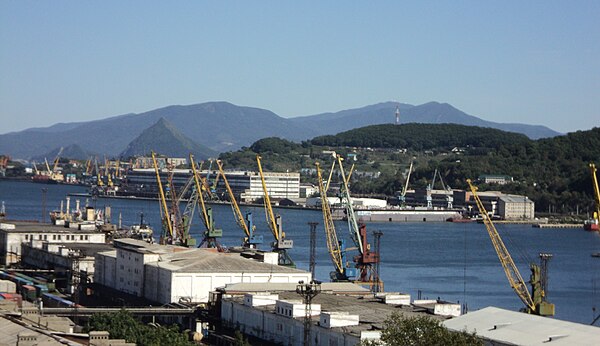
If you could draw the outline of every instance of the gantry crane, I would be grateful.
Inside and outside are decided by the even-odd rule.
[[[258,154],[256,157],[260,175],[264,196],[263,200],[267,218],[267,222],[274,237],[274,240],[271,245],[274,252],[278,252],[278,264],[286,266],[295,267],[295,264],[287,252],[287,250],[293,248],[293,240],[286,239],[286,236],[282,229],[281,220],[281,215],[274,216],[272,207],[266,185],[261,163],[261,158]]]
[[[330,272],[330,277],[332,281],[353,281],[357,274],[356,268],[350,268],[348,265],[345,240],[338,238],[337,231],[336,231],[327,194],[328,187],[331,179],[331,174],[335,165],[335,160],[334,162],[326,185],[324,185],[321,173],[320,164],[316,162],[316,166],[320,197],[326,236],[328,250],[334,266],[335,271]]]
[[[593,214],[592,218],[584,223],[584,229],[590,231],[600,231],[600,221],[599,223],[600,216],[600,191],[596,174],[596,168],[594,163],[590,163],[589,166],[591,174],[593,186],[593,191],[595,202],[595,206],[593,210]]]
[[[546,261],[552,256],[547,254],[540,254],[542,261],[542,268],[534,263],[530,264],[531,275],[530,278],[530,283],[532,287],[532,295],[529,291],[518,269],[495,227],[491,219],[477,193],[477,189],[472,183],[470,179],[466,179],[483,220],[491,240],[505,273],[510,285],[524,304],[525,306],[524,310],[529,313],[544,316],[554,316],[554,305],[546,301],[546,296],[545,292],[547,287],[546,272]]]
[[[219,174],[222,178],[228,193],[230,201],[236,222],[245,234],[243,241],[242,246],[246,248],[257,248],[258,245],[263,243],[263,235],[255,234],[255,227],[253,223],[251,212],[247,212],[245,218],[242,214],[238,205],[234,194],[228,181],[222,166],[220,159],[216,161],[219,170]]]
[[[215,228],[214,221],[211,208],[207,208],[205,203],[203,194],[204,186],[204,181],[201,182],[201,178],[199,177],[199,173],[196,169],[193,155],[190,154],[190,159],[193,177],[195,182],[196,190],[200,204],[203,222],[206,229],[203,235],[203,239],[198,247],[206,246],[207,247],[220,249],[218,250],[223,252],[224,248],[219,244],[218,238],[222,237],[223,233],[222,229]]]
[[[371,251],[371,247],[367,239],[367,234],[366,225],[357,221],[349,189],[349,181],[350,175],[345,174],[342,162],[343,158],[337,154],[337,160],[342,178],[343,182],[341,194],[343,203],[345,205],[349,229],[351,238],[359,251],[358,255],[354,257],[355,266],[358,271],[358,282],[362,284],[368,284],[372,290],[378,292],[383,291],[383,283],[380,279],[376,269],[380,261],[380,256],[378,251]]]

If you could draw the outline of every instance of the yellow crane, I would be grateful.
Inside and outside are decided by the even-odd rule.
[[[595,199],[595,207],[593,211],[593,215],[591,219],[586,221],[584,224],[584,229],[591,231],[599,231],[600,229],[600,191],[596,174],[597,170],[594,163],[590,163],[589,166],[592,178],[594,199]]]
[[[529,291],[520,273],[511,256],[494,225],[490,216],[487,212],[483,203],[477,193],[477,188],[472,183],[470,179],[466,179],[483,220],[495,250],[503,268],[510,285],[524,304],[527,313],[545,316],[554,316],[554,304],[548,303],[545,299],[546,278],[539,266],[535,264],[530,264],[531,274],[530,281],[532,288],[533,296]],[[550,255],[540,255],[544,261]]]
[[[203,194],[204,186],[204,181],[200,181],[199,173],[196,169],[193,155],[190,154],[190,159],[193,177],[195,182],[196,190],[200,204],[202,213],[202,218],[206,229],[204,235],[202,242],[200,243],[200,247],[206,245],[207,247],[216,248],[223,250],[217,239],[222,237],[223,233],[222,229],[215,229],[214,220],[212,214],[212,209],[206,207]]]
[[[349,268],[347,265],[345,240],[339,239],[337,233],[333,219],[329,202],[327,196],[327,192],[335,163],[334,161],[326,185],[324,185],[320,167],[320,165],[317,161],[315,164],[317,172],[318,184],[326,236],[326,241],[329,253],[334,266],[335,271],[330,272],[330,278],[334,281],[350,281],[355,277],[357,273],[355,268]]]
[[[173,226],[171,220],[171,216],[169,210],[167,206],[166,199],[163,188],[162,184],[159,170],[154,151],[152,151],[151,154],[154,166],[157,182],[159,192],[161,216],[163,223],[163,231],[160,238],[160,244],[170,244],[173,239]]]
[[[273,251],[278,253],[279,257],[278,261],[279,265],[295,267],[295,264],[287,252],[287,250],[293,248],[293,240],[286,239],[285,232],[283,232],[281,222],[281,215],[274,215],[262,168],[261,162],[261,158],[258,154],[256,157],[260,175],[264,196],[263,200],[267,216],[267,221],[270,229],[275,239],[272,244]]]
[[[219,175],[222,176],[226,189],[229,195],[230,202],[233,210],[236,222],[243,231],[245,233],[245,237],[242,246],[250,248],[256,248],[258,244],[263,244],[263,236],[255,234],[255,227],[252,221],[252,213],[248,212],[245,218],[242,214],[236,200],[235,195],[233,192],[223,169],[221,160],[216,160],[217,165],[219,170]]]

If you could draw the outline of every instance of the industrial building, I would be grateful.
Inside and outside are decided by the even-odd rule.
[[[243,171],[226,171],[225,175],[237,199],[242,202],[253,202],[263,197],[264,193],[260,176],[257,172]],[[269,194],[272,199],[298,199],[300,195],[300,174],[296,172],[287,172],[283,173],[269,172],[264,172],[265,182]],[[154,169],[135,169],[128,172],[126,180],[121,189],[121,193],[149,197],[156,197],[158,193],[158,187],[156,177],[156,173]],[[190,169],[172,169],[172,184],[176,190],[181,189],[191,177]],[[223,179],[218,179],[216,190],[217,194],[227,194],[226,189]],[[219,171],[209,171],[205,170],[199,173],[204,177],[216,177]],[[167,169],[161,170],[161,178],[162,184],[167,185]]]
[[[69,225],[70,227],[33,222],[19,221],[0,223],[0,264],[7,266],[21,261],[22,247],[22,243],[30,243],[34,241],[39,241],[50,244],[73,244],[77,243],[98,244],[104,244],[106,240],[105,234],[96,230],[95,224],[92,230],[81,229],[76,222]]]
[[[567,346],[576,345],[598,345],[600,340],[600,328],[593,326],[544,317],[492,307],[487,307],[481,310],[470,312],[462,316],[443,322],[444,326],[451,330],[459,332],[465,330],[470,333],[475,332],[479,338],[483,340],[485,345],[503,346],[514,345],[563,345]]]
[[[116,249],[96,254],[94,284],[105,286],[121,292],[162,304],[185,302],[198,303],[208,302],[210,292],[227,284],[236,282],[285,283],[311,280],[311,273],[301,270],[277,265],[278,254],[269,252],[235,253],[226,253],[218,252],[214,249],[190,248],[168,245],[149,244],[143,241],[131,239],[118,239],[113,241]]]
[[[367,339],[378,339],[385,320],[394,312],[408,316],[428,315],[441,320],[460,315],[459,304],[434,301],[418,301],[411,303],[410,295],[395,293],[381,293],[375,296],[351,283],[324,283],[318,285],[320,293],[314,296],[309,306],[304,303],[304,297],[295,290],[304,286],[303,284],[289,285],[286,291],[285,285],[251,285],[245,284],[229,285],[220,291],[223,296],[221,303],[221,320],[223,327],[238,330],[248,336],[274,344],[295,345],[305,345],[305,336],[310,345],[321,345],[354,346]]]

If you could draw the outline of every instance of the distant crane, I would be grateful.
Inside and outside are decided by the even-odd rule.
[[[406,204],[406,195],[408,188],[409,183],[411,174],[413,170],[414,162],[415,161],[411,161],[408,172],[404,187],[403,188],[399,197],[399,201],[401,206],[405,206]]]
[[[271,244],[273,251],[278,253],[278,264],[286,266],[295,267],[295,264],[286,250],[293,248],[293,240],[286,239],[286,236],[282,229],[281,220],[281,215],[274,215],[262,168],[261,162],[261,158],[258,154],[256,158],[260,174],[264,197],[263,199],[266,212],[268,225],[275,239]]]
[[[253,223],[252,214],[251,212],[246,213],[245,219],[242,214],[238,205],[233,191],[230,186],[222,166],[220,159],[216,161],[219,170],[219,174],[222,178],[227,190],[232,208],[235,218],[236,222],[245,234],[242,246],[248,248],[257,248],[257,244],[258,245],[263,243],[263,235],[255,234],[255,227]]]
[[[530,282],[533,291],[531,295],[519,271],[496,229],[491,219],[477,193],[477,189],[472,183],[470,179],[466,179],[481,215],[491,240],[508,280],[510,285],[525,305],[524,310],[529,313],[544,316],[554,316],[554,305],[546,301],[547,277],[547,267],[546,262],[552,256],[547,254],[540,254],[542,261],[542,268],[534,263],[530,264],[531,273]]]
[[[593,187],[593,191],[595,202],[595,206],[592,218],[584,223],[584,229],[590,231],[600,231],[599,221],[600,215],[600,191],[596,174],[596,168],[594,163],[590,163],[589,166],[591,174]]]

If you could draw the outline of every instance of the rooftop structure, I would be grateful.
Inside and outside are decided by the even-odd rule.
[[[488,344],[497,345],[597,345],[600,339],[600,328],[592,326],[549,318],[492,307],[489,307],[466,314],[457,318],[442,322],[449,330],[474,332]]]
[[[421,305],[410,305],[410,295],[395,293],[381,293],[376,296],[363,294],[360,288],[354,290],[349,287],[355,284],[345,283],[343,288],[336,283],[330,283],[328,288],[323,282],[322,289],[355,291],[358,295],[349,295],[333,294],[324,290],[312,299],[310,310],[305,306],[300,295],[295,292],[270,290],[266,292],[241,296],[230,296],[223,298],[221,306],[221,320],[226,327],[235,328],[248,335],[271,342],[289,345],[304,345],[304,339],[306,308],[310,317],[310,345],[355,345],[366,339],[378,339],[385,320],[394,312],[398,312],[407,317],[414,316],[430,315],[434,318],[445,321],[449,316],[433,315],[434,305],[455,306],[459,305],[440,302],[426,302]],[[232,289],[228,286],[224,291],[232,293]],[[426,307],[427,303],[432,308]]]

